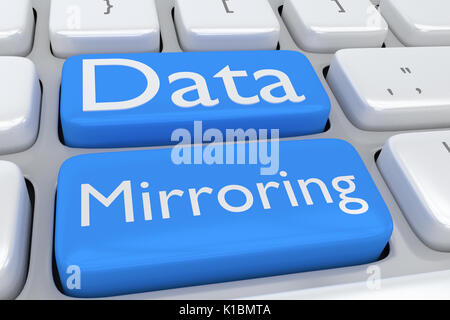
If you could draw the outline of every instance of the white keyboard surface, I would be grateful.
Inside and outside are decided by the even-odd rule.
[[[39,0],[0,0],[0,221],[0,299],[73,299],[88,297],[131,299],[355,299],[449,298],[450,242],[450,41],[450,2],[445,0]],[[181,109],[189,110],[202,104],[212,121],[222,121],[232,113],[219,109],[224,100],[213,93],[220,87],[236,105],[276,104],[280,106],[279,114],[269,107],[262,112],[236,114],[227,120],[238,123],[281,123],[286,126],[281,142],[307,140],[342,139],[355,148],[386,205],[393,222],[392,236],[378,260],[326,268],[310,268],[304,272],[258,272],[244,276],[234,269],[235,278],[216,276],[225,281],[209,281],[177,286],[163,284],[154,290],[117,288],[94,288],[86,294],[69,294],[58,269],[65,253],[58,249],[71,225],[55,220],[56,211],[65,205],[56,201],[57,194],[65,197],[70,184],[77,176],[64,180],[59,174],[61,166],[66,160],[79,155],[152,149],[155,153],[143,153],[142,157],[157,161],[160,154],[155,150],[168,145],[162,135],[129,142],[123,132],[150,126],[151,117],[138,116],[134,127],[118,128],[113,116],[98,124],[99,132],[92,128],[96,118],[84,122],[60,106],[75,103],[77,86],[67,77],[75,75],[79,60],[70,56],[102,53],[99,59],[81,61],[84,74],[96,75],[108,57],[115,59],[109,64],[141,71],[149,85],[139,97],[121,96],[116,87],[109,88],[93,82],[82,88],[85,113],[124,111],[143,104],[171,85],[180,89],[168,98]],[[322,85],[331,107],[325,131],[300,130],[297,125],[298,110],[282,109],[287,103],[309,103],[310,95],[295,89],[286,74],[305,62],[289,65],[291,59],[300,59],[297,55],[273,55],[282,66],[290,65],[284,73],[268,66],[260,70],[244,72],[245,64],[251,64],[253,50],[299,52],[307,57],[318,80],[307,85]],[[289,207],[313,206],[317,199],[308,192],[308,183],[320,186],[327,204],[332,204],[354,217],[373,208],[363,200],[345,196],[356,189],[352,176],[341,172],[329,185],[330,194],[321,180],[306,176],[296,184],[270,182],[257,187],[265,210],[271,209],[271,189],[285,188]],[[170,222],[169,204],[190,196],[194,218],[203,218],[202,201],[215,192],[212,187],[160,192],[162,218]],[[258,201],[245,187],[232,185],[219,191],[219,205],[235,213],[247,210]],[[142,217],[127,209],[125,218],[127,226],[157,220],[157,213],[151,211],[149,194],[145,192],[153,182],[140,182]],[[122,191],[126,203],[128,181],[100,193],[85,181],[81,188],[109,208]],[[206,68],[222,59],[218,51],[228,54],[241,50],[247,53],[233,56],[235,67],[225,64],[202,75],[196,73],[202,64]],[[102,173],[102,155],[90,167],[84,162],[67,164],[81,168],[99,177]],[[231,206],[224,194],[233,189],[244,193],[246,201],[242,206]],[[157,63],[160,56],[166,66],[185,68],[176,73],[168,69],[166,78],[145,64]],[[99,92],[108,92],[128,101],[97,103],[95,85]],[[265,88],[255,91],[237,89],[246,81],[267,84]],[[171,122],[162,112],[152,124],[156,133],[164,131],[157,121]],[[81,219],[82,227],[95,227],[96,217]],[[191,88],[178,85],[187,78],[196,83]],[[157,56],[140,56],[141,61],[127,60],[139,56],[124,55],[153,53]],[[278,181],[294,174],[285,170],[277,175]],[[351,198],[361,204],[360,208],[346,207]],[[268,85],[268,77],[278,77],[280,83]],[[327,161],[340,161],[339,155],[329,155]],[[198,89],[199,97],[188,96],[193,89]],[[294,190],[303,192],[304,200],[296,197]],[[143,163],[123,158],[137,167]],[[279,97],[280,86],[284,88],[286,97]],[[320,105],[320,101],[307,106],[312,109]],[[89,210],[89,202],[79,210]],[[245,172],[232,174],[245,178]],[[110,166],[120,172],[122,166]],[[186,52],[203,52],[199,56]],[[111,141],[114,134],[120,142]]]

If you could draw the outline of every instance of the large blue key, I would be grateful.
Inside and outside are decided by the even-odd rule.
[[[69,159],[63,164],[59,176],[57,194],[55,249],[57,267],[64,292],[74,297],[99,297],[268,276],[369,263],[377,260],[390,239],[393,227],[390,213],[362,161],[352,146],[342,140],[309,140],[305,141],[284,141],[279,143],[279,162],[275,156],[269,162],[250,164],[174,164],[179,150],[190,153],[192,157],[207,152],[207,147],[151,150],[82,155]],[[232,144],[235,153],[259,150],[275,150],[271,144],[253,142],[245,145],[245,151]],[[276,175],[261,175],[261,168],[270,165],[280,167]],[[215,145],[225,153],[231,151],[220,145]]]
[[[228,128],[279,129],[280,136],[295,136],[322,132],[326,125],[330,110],[330,101],[311,64],[303,54],[291,51],[251,51],[247,52],[165,53],[98,55],[77,56],[70,58],[65,62],[62,75],[60,112],[62,129],[65,142],[70,147],[131,147],[173,144],[172,132],[180,127],[193,131],[193,121],[203,121],[204,129],[215,128],[224,132]]]

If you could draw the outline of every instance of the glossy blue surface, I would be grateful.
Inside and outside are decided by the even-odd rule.
[[[62,75],[60,111],[62,129],[65,143],[72,147],[128,147],[172,144],[171,135],[178,127],[193,131],[193,121],[203,121],[204,129],[217,128],[223,132],[228,128],[280,129],[280,136],[295,136],[322,132],[326,125],[330,110],[330,101],[321,83],[309,61],[302,53],[290,51],[250,51],[246,52],[164,53],[93,55],[71,57],[65,62]],[[107,106],[92,110],[87,106],[94,102],[98,105],[132,100],[144,93],[146,87],[155,89],[156,93],[133,108],[113,110]],[[151,68],[156,76],[146,78],[139,63]],[[173,94],[179,92],[186,105],[174,103]],[[199,88],[203,88],[203,95],[208,97],[193,105],[188,104],[199,99]],[[190,72],[191,76],[173,76],[181,72]],[[192,79],[192,73],[198,74],[197,82]],[[224,79],[228,79],[230,90],[226,87]],[[89,61],[97,64],[89,69]],[[92,97],[83,101],[83,95]],[[133,65],[122,66],[124,61]],[[233,72],[233,77],[224,76]],[[88,84],[84,89],[83,83]]]
[[[279,150],[279,172],[275,175],[261,175],[261,165],[255,164],[174,165],[172,149],[82,155],[70,159],[63,164],[59,175],[57,195],[55,247],[56,262],[64,293],[77,297],[99,297],[275,275],[369,263],[377,260],[390,238],[393,226],[390,214],[374,183],[359,156],[352,146],[341,140],[280,141]],[[197,208],[188,189],[200,190],[205,187],[210,188],[210,192],[199,194]],[[266,201],[258,188],[258,182],[266,186],[269,182],[278,183],[278,188],[267,188]],[[169,194],[174,189],[182,193],[168,199],[168,211],[164,211],[164,193]],[[289,181],[295,200],[289,197]],[[198,146],[191,154],[204,150]],[[145,212],[146,202],[152,213]],[[248,150],[256,144],[246,144]]]

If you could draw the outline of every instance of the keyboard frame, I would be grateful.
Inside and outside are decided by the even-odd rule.
[[[375,155],[382,147],[389,137],[404,131],[374,132],[364,131],[357,128],[346,117],[326,82],[322,70],[330,64],[333,54],[317,54],[305,52],[298,48],[289,33],[279,13],[283,0],[269,0],[281,24],[280,49],[299,51],[305,54],[313,65],[331,100],[330,129],[320,134],[283,139],[281,140],[295,140],[329,138],[338,138],[348,141],[357,149],[389,208],[394,222],[394,229],[390,244],[390,250],[387,257],[371,264],[262,278],[144,293],[110,298],[137,299],[228,299],[263,298],[304,299],[321,297],[321,292],[329,292],[328,286],[345,285],[340,292],[346,292],[346,286],[358,283],[365,283],[369,277],[368,266],[378,266],[381,273],[381,278],[386,279],[450,269],[450,253],[438,252],[426,247],[415,235],[401,211],[378,170],[375,160]],[[14,162],[21,168],[27,180],[32,184],[34,191],[34,205],[29,267],[26,283],[18,299],[73,299],[59,291],[55,277],[56,273],[53,258],[53,248],[56,184],[60,165],[68,158],[81,154],[100,152],[147,149],[151,148],[107,149],[79,149],[66,147],[59,139],[59,97],[62,68],[64,61],[52,55],[49,37],[49,14],[50,0],[32,0],[36,16],[35,37],[32,51],[28,56],[36,65],[43,89],[39,134],[34,145],[27,150],[16,154],[1,155],[0,159]],[[157,8],[160,22],[163,52],[181,52],[172,15],[174,0],[156,0]],[[390,32],[385,43],[386,47],[400,47],[404,45]],[[361,295],[356,294],[352,297],[370,297],[374,289],[361,285]],[[315,292],[310,297],[307,292]]]

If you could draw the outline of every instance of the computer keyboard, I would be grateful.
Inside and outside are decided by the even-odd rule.
[[[214,128],[223,132],[230,128],[277,131],[279,136],[286,137],[322,132],[327,124],[330,107],[330,101],[312,66],[304,56],[296,52],[286,51],[240,51],[236,52],[199,52],[98,55],[88,60],[85,55],[69,58],[66,62],[62,72],[60,112],[62,132],[66,146],[75,147],[136,147],[173,144],[175,130],[182,128],[194,130],[195,121],[200,120],[203,132]],[[230,65],[245,65],[245,70],[231,69]],[[280,97],[276,95],[277,88],[286,90],[286,94]],[[295,91],[293,83],[303,88],[301,94]],[[275,87],[264,91],[264,82]],[[125,66],[129,72],[116,72]],[[273,84],[273,79],[280,79],[279,83]],[[198,97],[193,97],[198,88]],[[258,115],[253,112],[258,106]],[[302,108],[297,107],[302,102]]]
[[[0,184],[2,213],[0,217],[0,299],[68,299],[91,298],[150,299],[272,299],[450,297],[448,292],[450,261],[449,203],[450,99],[450,1],[439,0],[261,0],[0,0]]]
[[[56,210],[55,254],[60,277],[65,280],[67,268],[77,265],[84,279],[77,291],[70,285],[64,285],[64,292],[78,297],[97,297],[226,281],[361,264],[377,260],[389,240],[392,230],[392,220],[388,210],[357,153],[350,144],[340,140],[311,140],[307,141],[283,141],[278,145],[282,169],[278,175],[262,176],[258,166],[222,165],[178,165],[166,160],[172,157],[170,149],[87,155],[76,157],[64,163],[59,176]],[[111,196],[107,198],[101,195],[111,191],[111,181],[119,181]],[[122,217],[112,218],[111,214],[120,214],[122,205],[126,208]],[[114,202],[122,202],[117,196],[123,192],[123,204],[117,207]],[[193,153],[205,152],[200,146],[194,148]],[[260,143],[250,142],[250,147],[261,147]],[[169,171],[177,178],[169,182]],[[304,157],[290,156],[297,153],[309,155]],[[82,200],[72,196],[81,192]],[[333,159],[328,158],[329,153],[336,154]],[[243,197],[232,196],[241,192]],[[352,176],[342,175],[351,171]]]

